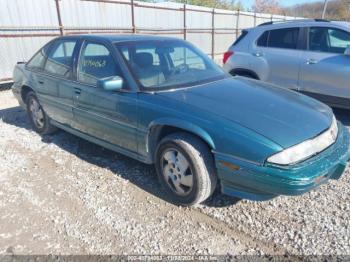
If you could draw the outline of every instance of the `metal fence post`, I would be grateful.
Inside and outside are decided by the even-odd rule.
[[[236,40],[238,38],[239,28],[239,21],[240,13],[240,9],[238,9],[237,12],[236,27]]]
[[[211,31],[212,37],[212,48],[211,52],[212,58],[213,60],[215,56],[215,8],[213,8],[212,13],[212,33]]]
[[[186,4],[184,4],[183,7],[183,25],[184,29],[183,32],[184,40],[188,39],[187,38],[187,29],[186,14]]]
[[[256,26],[257,20],[256,22],[257,19],[256,12],[254,12],[254,27]]]
[[[135,9],[134,0],[131,0],[131,17],[132,29],[132,33],[134,34],[136,33],[135,18],[134,7]]]
[[[56,8],[57,15],[58,19],[59,28],[60,32],[60,35],[64,35],[64,28],[62,22],[60,9],[59,2],[61,0],[55,0]]]

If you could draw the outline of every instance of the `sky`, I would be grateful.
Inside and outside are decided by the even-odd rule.
[[[297,4],[309,3],[314,2],[318,2],[323,0],[279,0],[280,4],[284,6],[291,6]],[[241,0],[241,2],[245,8],[251,8],[254,3],[254,0]]]

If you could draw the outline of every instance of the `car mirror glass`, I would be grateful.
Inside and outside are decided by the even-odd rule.
[[[124,82],[122,78],[118,76],[113,76],[111,77],[105,78],[98,80],[97,85],[98,87],[108,91],[115,91],[119,90],[123,88],[123,84]]]

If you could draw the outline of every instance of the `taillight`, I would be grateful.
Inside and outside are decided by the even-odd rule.
[[[223,60],[223,64],[225,64],[229,58],[231,56],[235,53],[231,51],[228,51],[224,53]]]

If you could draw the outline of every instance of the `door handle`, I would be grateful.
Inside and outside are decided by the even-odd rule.
[[[258,51],[258,52],[253,53],[254,56],[258,57],[262,57],[263,55],[263,53]]]
[[[75,94],[80,95],[81,94],[81,90],[82,89],[78,88],[73,89],[75,90]]]
[[[310,65],[315,64],[319,63],[318,62],[318,60],[314,59],[307,59],[306,64]]]
[[[43,83],[44,85],[44,81],[40,80],[37,82],[42,85]]]

